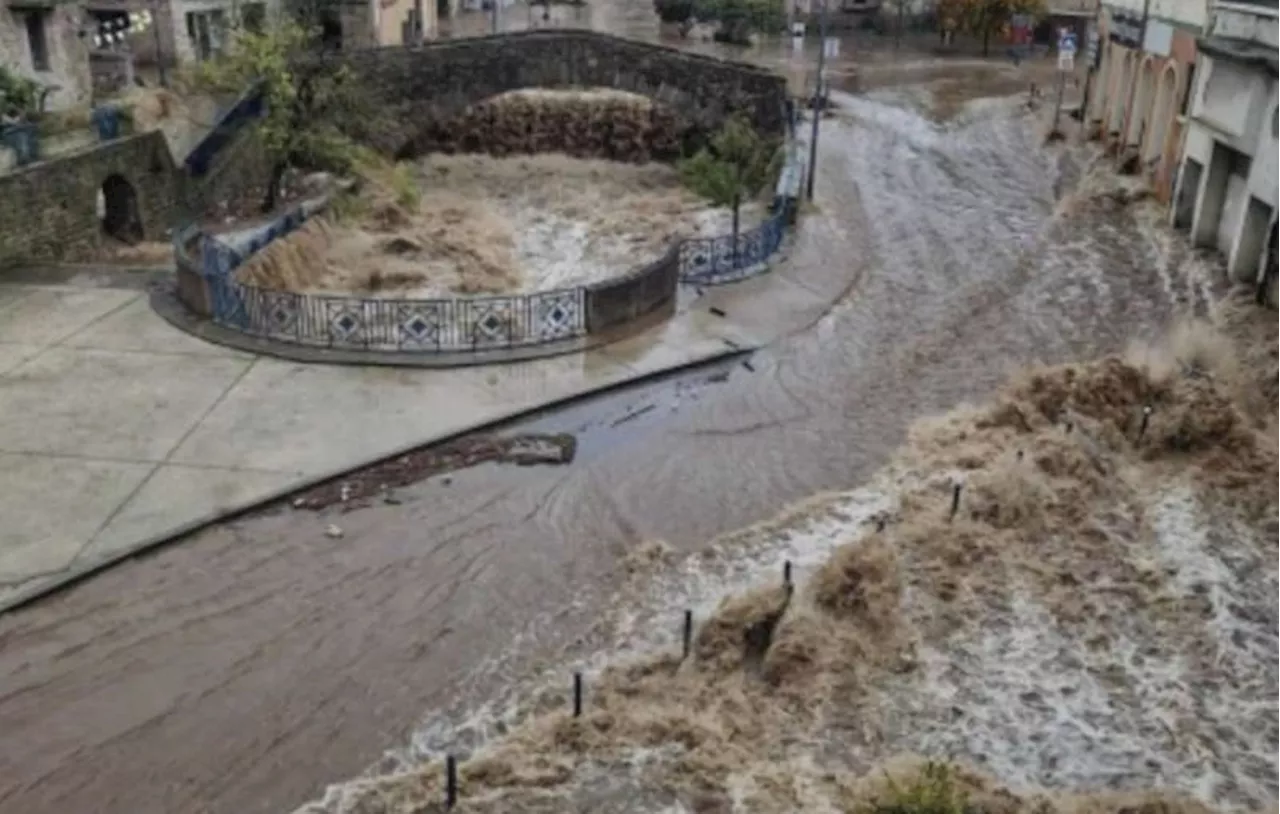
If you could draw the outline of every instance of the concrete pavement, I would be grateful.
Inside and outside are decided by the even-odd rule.
[[[675,317],[639,335],[583,353],[502,365],[434,370],[304,364],[253,355],[204,342],[172,327],[152,311],[141,285],[122,285],[119,275],[81,275],[52,284],[0,284],[0,589],[0,610],[10,608],[72,579],[215,519],[411,448],[578,396],[761,345],[813,322],[849,287],[847,268],[836,276],[817,263],[786,265],[749,281],[688,294]],[[831,224],[815,216],[790,251],[802,256]]]

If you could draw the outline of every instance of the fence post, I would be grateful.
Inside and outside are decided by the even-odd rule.
[[[687,659],[690,655],[691,649],[693,626],[693,611],[688,609],[684,611],[683,630],[683,658]]]
[[[446,756],[446,808],[451,810],[456,806],[458,793],[457,768],[456,756],[450,754]]]

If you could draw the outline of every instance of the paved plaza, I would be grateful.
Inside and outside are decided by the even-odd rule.
[[[0,610],[20,603],[82,573],[141,550],[207,521],[396,453],[560,401],[764,344],[817,320],[849,285],[808,264],[811,279],[796,278],[784,262],[773,273],[728,286],[687,293],[677,316],[641,334],[596,350],[533,361],[452,369],[427,369],[303,364],[231,350],[184,334],[153,313],[142,285],[83,273],[49,283],[0,281],[0,592]],[[825,219],[813,218],[791,253],[803,252]]]

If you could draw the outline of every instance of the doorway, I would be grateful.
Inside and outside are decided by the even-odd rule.
[[[143,231],[138,209],[137,196],[133,185],[121,175],[114,174],[107,177],[101,188],[101,204],[100,220],[103,232],[107,235],[128,244],[135,244],[143,239]]]

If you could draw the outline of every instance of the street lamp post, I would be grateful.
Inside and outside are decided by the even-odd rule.
[[[823,0],[819,24],[819,49],[817,69],[817,76],[813,98],[812,125],[809,154],[808,171],[806,182],[806,198],[812,202],[814,195],[819,124],[824,104],[824,77],[826,42],[828,0]]]
[[[159,84],[163,87],[167,87],[167,80],[162,47],[162,41],[160,29],[160,7],[159,0],[153,1],[154,13],[153,28],[154,36],[155,50]]]

